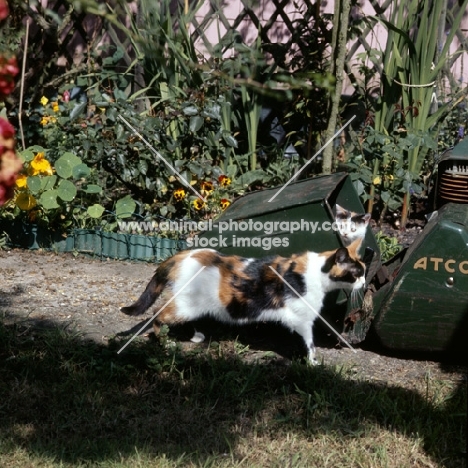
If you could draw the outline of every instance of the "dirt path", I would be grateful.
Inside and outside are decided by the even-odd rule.
[[[84,339],[92,339],[105,345],[116,334],[139,328],[143,320],[126,316],[118,311],[121,306],[128,305],[138,297],[155,271],[155,264],[94,259],[86,257],[51,253],[47,252],[18,250],[0,251],[0,318],[7,323],[19,322],[35,327],[60,324],[80,333]],[[419,386],[429,374],[445,380],[460,381],[465,370],[459,367],[443,367],[437,362],[398,359],[357,348],[354,352],[347,348],[318,347],[318,357],[327,365],[351,365],[359,378],[407,387]],[[249,359],[261,358],[264,351],[253,346],[244,358]],[[184,346],[207,346],[187,343]],[[288,361],[278,356],[283,363]]]

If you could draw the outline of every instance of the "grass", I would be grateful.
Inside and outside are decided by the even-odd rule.
[[[0,325],[0,466],[5,467],[180,467],[454,467],[463,467],[466,435],[466,385],[435,379],[429,376],[420,388],[408,389],[383,385],[360,379],[351,368],[323,366],[311,367],[297,360],[288,367],[266,353],[255,362],[247,362],[245,347],[234,341],[216,343],[190,351],[183,351],[167,340],[164,347],[144,340],[132,342],[120,355],[116,354],[125,341],[116,341],[107,346],[84,342],[78,337],[57,329],[40,330],[18,326]]]

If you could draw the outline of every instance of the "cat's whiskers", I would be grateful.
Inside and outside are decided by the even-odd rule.
[[[352,309],[359,308],[361,304],[364,297],[363,291],[363,287],[358,289],[353,289],[351,293],[350,300],[351,307]]]

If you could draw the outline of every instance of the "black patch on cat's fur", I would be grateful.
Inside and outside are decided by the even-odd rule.
[[[237,298],[233,298],[226,308],[231,316],[236,319],[248,318],[253,319],[257,317],[265,310],[282,308],[285,304],[285,299],[296,295],[281,279],[274,274],[269,267],[275,257],[269,257],[261,259],[255,259],[245,268],[246,278],[233,275],[231,283],[232,288],[241,293],[243,300]],[[294,271],[295,263],[293,262],[286,271],[277,271],[301,296],[306,294],[307,290],[303,275]]]
[[[176,263],[176,259],[170,259],[161,264],[150,281],[142,294],[136,302],[130,306],[121,308],[121,311],[127,315],[140,315],[150,307],[152,306],[162,290],[164,289],[168,282],[170,272]]]
[[[328,274],[330,274],[329,273],[335,264],[336,253],[334,254],[329,256],[326,260],[324,264],[321,269],[322,272]]]
[[[346,273],[340,276],[330,275],[330,280],[335,281],[354,283],[357,278],[364,275],[364,268],[360,262],[350,257],[347,248],[339,248],[335,253],[335,254],[328,257],[325,263],[322,268],[322,272],[329,274],[336,262],[347,265],[345,269]]]

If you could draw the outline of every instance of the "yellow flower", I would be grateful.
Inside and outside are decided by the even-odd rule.
[[[186,193],[184,189],[180,188],[174,191],[174,199],[178,202],[184,199],[186,195]]]
[[[31,175],[36,175],[40,174],[47,175],[53,175],[53,170],[48,160],[44,158],[44,153],[39,152],[30,163],[31,169]]]
[[[223,211],[224,210],[230,206],[231,202],[227,199],[224,199],[224,198],[220,200],[220,204]]]
[[[51,116],[43,116],[40,122],[41,125],[45,126],[50,123],[56,123],[57,119],[55,117]]]
[[[37,203],[35,198],[31,195],[26,192],[22,192],[18,194],[18,195],[15,202],[16,204],[21,210],[28,211],[35,207]]]
[[[23,174],[22,174],[18,176],[15,183],[18,188],[23,188],[27,187],[27,176]]]
[[[394,180],[394,176],[391,174],[389,175],[388,176],[388,180],[393,181]]]
[[[231,184],[231,179],[225,175],[220,175],[218,179],[219,182],[222,187],[226,187]]]
[[[208,181],[204,181],[201,185],[201,194],[205,196],[206,196],[213,192],[214,188],[213,183]]]
[[[45,107],[49,101],[49,99],[47,97],[43,96],[42,97],[40,101],[41,104]]]
[[[198,198],[192,202],[192,203],[195,209],[195,210],[199,211],[204,208],[205,204],[202,199]]]
[[[57,113],[58,111],[59,113],[59,107],[58,102],[52,102],[51,104],[53,111]]]
[[[376,176],[373,180],[373,184],[375,185],[379,185],[381,182],[381,178],[380,176]]]

